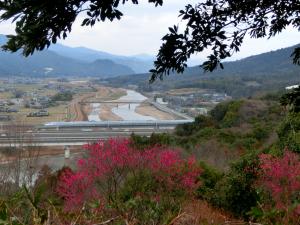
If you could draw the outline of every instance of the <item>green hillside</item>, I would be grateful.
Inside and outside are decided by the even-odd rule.
[[[141,74],[130,76],[125,76],[108,79],[106,81],[113,86],[118,86],[137,85],[141,91],[149,91],[154,90],[163,91],[178,88],[193,88],[214,89],[219,92],[226,92],[227,94],[237,98],[240,97],[246,97],[254,95],[258,93],[282,89],[287,86],[300,83],[300,67],[292,64],[292,59],[290,56],[295,46],[286,48],[250,57],[237,61],[224,63],[224,70],[218,70],[212,73],[204,73],[200,67],[195,67],[187,68],[184,74],[173,74],[164,78],[163,82],[159,80],[150,86],[148,81],[151,74]]]

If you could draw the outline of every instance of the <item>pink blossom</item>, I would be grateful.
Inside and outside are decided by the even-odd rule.
[[[293,203],[293,198],[295,194],[300,192],[300,165],[299,156],[296,154],[286,150],[282,158],[274,157],[270,155],[264,154],[260,156],[261,166],[260,183],[270,194],[275,203],[275,207],[279,210],[287,210]],[[299,206],[295,209],[298,210]]]
[[[196,159],[192,157],[186,160],[181,155],[179,150],[156,146],[148,149],[138,150],[132,147],[129,139],[110,139],[105,142],[101,141],[95,144],[85,146],[87,153],[87,157],[78,160],[78,168],[76,172],[66,172],[60,177],[57,190],[60,196],[65,199],[65,210],[74,210],[80,208],[86,202],[103,197],[108,201],[112,198],[106,194],[113,195],[121,185],[128,175],[136,171],[145,169],[149,170],[154,178],[170,190],[180,188],[192,193],[198,185],[198,177],[201,172],[200,167],[196,164]]]

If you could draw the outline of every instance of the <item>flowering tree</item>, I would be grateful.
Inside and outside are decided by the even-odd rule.
[[[283,215],[281,224],[288,224],[290,223],[295,224],[297,217],[299,223],[300,211],[300,160],[298,155],[287,150],[281,158],[274,157],[268,154],[264,154],[260,156],[261,166],[260,183],[265,190],[269,193],[275,205],[275,208]]]
[[[116,205],[118,200],[118,195],[121,188],[129,177],[135,176],[142,171],[147,171],[156,182],[158,188],[163,191],[170,192],[177,190],[182,190],[188,193],[193,192],[198,186],[198,177],[201,171],[194,158],[184,159],[181,155],[179,150],[162,147],[157,146],[142,150],[135,149],[129,139],[110,139],[110,140],[86,146],[87,153],[87,157],[83,158],[78,161],[78,167],[77,171],[67,171],[61,175],[58,184],[57,191],[61,197],[65,200],[65,209],[69,211],[78,210],[91,201],[100,200],[99,209],[103,209],[106,205]]]

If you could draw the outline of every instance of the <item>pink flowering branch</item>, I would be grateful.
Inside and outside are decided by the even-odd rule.
[[[144,170],[148,170],[151,174],[159,183],[170,191],[178,188],[192,193],[199,185],[198,180],[201,170],[197,164],[195,158],[184,159],[181,155],[179,150],[156,146],[148,149],[140,150],[134,148],[128,139],[110,139],[107,141],[85,146],[87,151],[87,157],[78,160],[78,167],[76,172],[67,171],[60,177],[57,189],[58,194],[65,200],[65,210],[75,210],[80,208],[85,203],[97,199],[101,199],[102,203],[112,203],[116,200],[118,191],[129,174],[134,174],[138,171]]]
[[[261,186],[267,191],[269,192],[275,204],[275,208],[280,211],[285,211],[285,216],[284,220],[288,221],[292,220],[294,216],[299,218],[300,214],[300,205],[295,203],[300,192],[300,160],[298,155],[287,150],[286,150],[283,157],[274,157],[268,154],[262,154],[260,157],[261,166],[260,181]]]

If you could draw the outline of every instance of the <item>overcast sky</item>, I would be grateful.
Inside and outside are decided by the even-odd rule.
[[[122,7],[122,11],[125,16],[119,21],[99,23],[92,27],[81,27],[82,16],[79,17],[74,25],[71,33],[66,40],[60,41],[62,44],[74,47],[81,46],[120,55],[131,55],[142,54],[156,55],[161,43],[161,39],[168,31],[168,27],[178,23],[179,22],[178,15],[179,10],[184,8],[187,3],[196,4],[200,0],[165,0],[164,6],[155,8],[153,4],[149,4],[147,0],[141,0],[140,5],[133,5],[129,3]],[[276,37],[269,40],[265,39],[258,40],[247,38],[244,43],[240,53],[236,54],[232,59],[237,59],[256,54],[294,45],[300,43],[300,32],[291,28]],[[13,26],[8,23],[0,23],[0,33],[8,34],[13,32]],[[201,59],[207,58],[204,52],[195,57]]]

